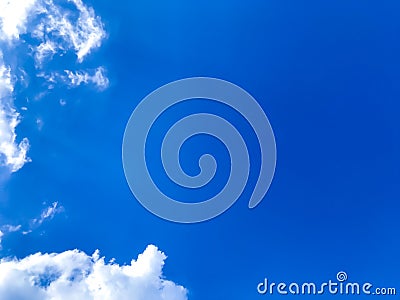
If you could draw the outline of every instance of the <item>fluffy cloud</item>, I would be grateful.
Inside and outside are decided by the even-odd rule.
[[[150,244],[147,249],[128,265],[119,265],[113,262],[106,263],[104,257],[100,257],[97,250],[91,257],[78,250],[64,252],[59,254],[44,254],[38,253],[19,260],[15,259],[11,260],[6,259],[0,260],[0,299],[5,300],[78,300],[82,299],[89,300],[182,300],[187,299],[187,289],[171,281],[165,279],[162,272],[166,255]]]
[[[14,89],[15,80],[24,80],[16,76],[16,72],[25,72],[18,67],[18,58],[13,57],[14,49],[21,45],[27,44],[30,48],[35,61],[36,68],[42,70],[38,73],[45,74],[44,64],[53,58],[56,54],[61,56],[70,51],[74,52],[78,62],[82,62],[87,55],[94,49],[100,47],[102,41],[106,35],[103,24],[92,8],[88,7],[80,0],[20,0],[16,1],[0,0],[0,46],[4,51],[8,51],[7,55],[13,62],[13,69],[3,59],[3,54],[0,50],[0,167],[6,167],[12,172],[18,171],[25,163],[30,161],[27,155],[29,148],[29,142],[27,138],[17,139],[16,128],[21,120],[21,116],[14,106],[14,98],[18,96]],[[76,87],[82,84],[92,84],[100,90],[105,89],[109,84],[103,67],[98,67],[95,72],[83,71],[66,71],[66,75],[61,76],[62,81],[72,87]],[[47,74],[44,78],[51,80],[52,76]]]
[[[18,39],[21,33],[26,33],[26,25],[29,13],[34,7],[36,0],[20,0],[16,1],[2,0],[0,2],[0,28],[1,26],[0,35],[1,40],[7,40]]]

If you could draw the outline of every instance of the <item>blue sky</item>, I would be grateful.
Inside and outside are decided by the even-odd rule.
[[[188,289],[188,299],[251,299],[283,297],[258,295],[256,287],[265,277],[277,281],[324,281],[335,278],[338,271],[345,271],[353,281],[369,281],[378,287],[399,287],[400,250],[399,189],[400,146],[399,97],[400,4],[394,0],[377,3],[353,1],[248,1],[133,1],[129,2],[91,1],[81,5],[93,8],[94,31],[99,39],[79,61],[79,45],[67,39],[60,42],[60,48],[46,53],[42,66],[34,52],[26,54],[27,44],[37,46],[42,40],[31,36],[32,28],[45,19],[27,21],[18,38],[2,36],[3,65],[10,68],[14,91],[0,97],[17,110],[21,121],[15,129],[17,136],[16,145],[26,136],[30,146],[27,156],[32,160],[13,173],[3,167],[0,186],[0,219],[3,231],[1,256],[23,258],[34,253],[60,253],[72,249],[78,249],[90,255],[98,248],[107,261],[114,257],[119,265],[127,264],[152,243],[168,255],[163,273],[166,278]],[[275,178],[263,202],[255,210],[246,208],[256,179],[253,175],[241,197],[231,209],[217,218],[203,223],[186,225],[169,222],[155,217],[136,201],[125,180],[121,158],[122,140],[126,124],[133,110],[146,95],[161,86],[172,81],[193,76],[217,77],[235,83],[249,92],[260,104],[268,116],[275,134],[278,157]],[[203,137],[188,144],[182,160],[189,171],[196,172],[196,165],[192,155],[207,146],[222,159],[222,173],[211,186],[210,194],[223,186],[227,157],[220,144]],[[198,109],[230,114],[226,109],[194,104],[175,113]],[[72,2],[55,2],[61,11],[79,12]],[[6,232],[5,225],[22,226],[16,232]],[[61,41],[56,30],[46,38]],[[158,263],[161,256],[150,250],[151,255]],[[176,187],[165,187],[171,193],[176,193]],[[258,146],[248,145],[252,154]],[[169,123],[159,123],[161,131]],[[158,152],[155,142],[150,151]],[[7,131],[0,127],[3,138]],[[71,24],[78,22],[73,15]]]

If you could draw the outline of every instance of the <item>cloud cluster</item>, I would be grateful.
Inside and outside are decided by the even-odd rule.
[[[38,253],[19,260],[15,259],[11,260],[4,259],[0,261],[0,300],[78,300],[82,299],[90,300],[187,300],[187,289],[171,281],[165,279],[162,272],[166,255],[150,244],[143,253],[139,255],[137,260],[132,260],[130,265],[120,265],[113,262],[106,263],[104,257],[100,257],[98,250],[91,257],[78,250],[64,252],[59,254],[44,254]]]
[[[34,49],[36,60],[38,64],[42,64],[45,58],[50,57],[59,52],[64,53],[70,49],[75,51],[78,61],[82,62],[85,56],[89,54],[91,50],[100,47],[101,42],[106,35],[100,18],[96,16],[93,9],[85,6],[81,0],[69,0],[74,6],[74,11],[62,9],[52,0],[39,1],[35,10],[39,17],[39,22],[34,28],[32,32],[33,37],[39,40],[40,44]]]
[[[17,139],[16,128],[22,118],[14,106],[14,101],[17,93],[14,88],[16,81],[21,80],[15,73],[25,71],[20,69],[14,55],[14,50],[20,45],[28,45],[38,73],[33,75],[47,74],[46,65],[55,55],[62,56],[68,52],[74,52],[80,64],[92,50],[101,46],[101,42],[107,36],[102,21],[95,13],[93,9],[87,6],[80,0],[20,0],[16,1],[0,0],[0,50],[0,72],[0,167],[6,167],[12,172],[18,171],[25,163],[30,161],[27,155],[29,148],[29,142],[27,138]],[[92,84],[100,90],[105,89],[109,84],[103,67],[98,67],[94,73],[87,71],[72,71],[52,72],[58,76],[47,75],[42,77],[50,79],[56,77],[63,83],[71,87],[76,87],[82,84]],[[13,65],[6,63],[2,57],[5,52],[12,57]]]
[[[37,0],[22,0],[16,1],[0,0],[0,25],[1,23],[0,37],[2,40],[6,40],[10,42],[13,39],[18,39],[21,33],[25,33],[27,29],[26,28],[26,24],[28,20],[28,16],[35,6]]]
[[[91,50],[100,47],[102,41],[106,36],[101,19],[97,16],[92,8],[88,7],[80,0],[68,0],[64,1],[44,0],[22,0],[16,1],[0,0],[0,39],[11,43],[21,39],[21,35],[26,34],[38,41],[39,45],[32,45],[36,60],[39,64],[43,63],[44,59],[59,52],[66,52],[72,49],[76,52],[78,61],[82,62],[85,56],[89,54]],[[68,3],[74,7],[67,9]]]

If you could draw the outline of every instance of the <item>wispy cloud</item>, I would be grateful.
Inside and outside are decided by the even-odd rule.
[[[45,0],[37,3],[36,11],[40,18],[32,32],[32,36],[41,42],[37,47],[33,48],[37,62],[40,66],[46,58],[51,57],[58,52],[65,53],[69,48],[75,51],[78,61],[82,62],[84,58],[94,49],[100,47],[102,41],[106,35],[101,19],[96,15],[93,9],[84,5],[81,0],[69,0],[68,2],[75,6],[75,10],[73,11],[63,9],[52,0]]]
[[[38,253],[20,260],[14,259],[4,259],[0,261],[0,299],[5,300],[45,300],[56,299],[65,300],[74,299],[97,300],[143,300],[187,300],[187,290],[183,287],[170,280],[165,279],[162,270],[167,256],[156,247],[150,244],[147,249],[128,265],[120,265],[112,262],[106,263],[104,257],[100,257],[98,250],[91,257],[78,250],[68,251],[58,254],[44,254]]]
[[[64,211],[64,207],[60,205],[59,204],[58,202],[54,202],[52,205],[44,209],[41,214],[40,217],[36,218],[35,217],[32,221],[33,226],[37,226],[42,224],[44,221],[53,219],[55,215]]]
[[[50,206],[45,207],[40,214],[40,215],[32,219],[26,224],[22,225],[23,224],[13,225],[7,224],[0,226],[0,250],[2,247],[2,238],[10,234],[19,232],[25,235],[31,233],[35,230],[39,228],[44,222],[52,220],[56,215],[61,213],[65,211],[64,207],[57,202],[53,202]]]
[[[0,251],[2,248],[2,238],[7,234],[20,231],[22,226],[20,225],[15,226],[13,225],[2,225],[0,231]]]
[[[5,66],[2,54],[0,50],[0,166],[6,166],[13,172],[18,171],[25,163],[29,161],[27,154],[29,147],[29,141],[25,138],[18,143],[17,140],[17,136],[15,130],[20,120],[20,115],[13,106],[13,94],[14,88],[10,68]]]
[[[99,67],[93,70],[82,70],[76,71],[66,70],[62,73],[58,72],[44,73],[39,73],[38,76],[44,78],[50,85],[57,84],[64,84],[69,87],[74,88],[83,85],[93,85],[101,91],[105,90],[109,85],[109,79],[107,78],[105,69],[103,67]]]
[[[11,232],[17,232],[21,230],[22,226],[23,225],[15,225],[17,226],[11,225],[6,225],[2,226],[2,229],[5,230],[5,231],[10,233]]]
[[[20,114],[14,106],[14,101],[18,94],[14,89],[15,84],[18,80],[26,87],[26,72],[18,66],[18,58],[14,57],[15,50],[21,45],[28,45],[31,49],[37,72],[44,75],[43,77],[53,84],[57,83],[51,74],[44,67],[55,55],[62,56],[68,52],[74,52],[79,63],[96,48],[100,47],[103,40],[106,36],[103,23],[91,7],[86,6],[81,0],[20,0],[16,1],[0,0],[0,48],[7,52],[7,57],[12,57],[13,64],[6,62],[3,58],[3,54],[0,49],[0,166],[6,167],[12,172],[16,172],[26,163],[30,161],[27,154],[30,146],[27,138],[17,139],[16,128],[22,119]],[[92,84],[100,90],[105,89],[109,84],[104,67],[99,67],[94,71],[87,70],[75,71],[67,71],[60,78],[62,83],[72,87],[77,87],[83,84]]]
[[[81,71],[73,72],[69,70],[66,70],[67,77],[70,81],[71,86],[78,86],[82,84],[87,84],[91,83],[98,87],[100,89],[104,89],[108,87],[109,83],[109,79],[105,76],[105,72],[104,68],[100,67],[93,72],[91,72]]]
[[[32,46],[38,63],[42,63],[45,58],[60,51],[65,52],[72,48],[75,51],[78,61],[82,62],[84,58],[94,49],[100,47],[102,40],[107,36],[101,19],[97,16],[92,8],[87,6],[80,0],[52,1],[54,0],[24,0],[14,1],[0,0],[0,39],[12,43],[21,39],[21,35],[26,34],[40,42],[38,46]],[[67,9],[64,4],[72,4],[75,9]]]

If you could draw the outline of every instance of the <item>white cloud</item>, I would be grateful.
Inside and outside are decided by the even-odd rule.
[[[36,61],[40,65],[46,57],[51,57],[58,52],[62,53],[70,49],[75,51],[78,61],[82,62],[84,58],[94,49],[100,47],[102,41],[106,36],[103,24],[92,8],[88,7],[80,0],[69,0],[75,7],[74,11],[69,10],[58,5],[52,0],[42,0],[38,6],[37,12],[40,16],[38,24],[32,31],[32,36],[40,41],[39,46],[34,49]]]
[[[73,72],[69,70],[65,70],[66,75],[67,73],[67,77],[69,80],[69,85],[72,86],[78,86],[82,84],[93,84],[100,89],[104,89],[108,87],[109,83],[109,79],[105,76],[104,71],[105,73],[104,68],[100,67],[95,70],[95,71],[90,73],[87,71],[79,71]]]
[[[106,263],[104,257],[100,257],[97,250],[91,257],[78,250],[64,252],[59,254],[44,254],[38,253],[19,260],[10,260],[4,259],[0,261],[0,299],[5,300],[77,300],[82,299],[91,300],[187,300],[187,290],[183,287],[164,278],[162,271],[166,255],[150,244],[143,253],[139,255],[137,260],[132,260],[131,265],[119,265],[112,262]]]
[[[22,225],[6,225],[2,226],[2,227],[5,232],[16,232],[20,230],[21,230]]]
[[[57,53],[57,49],[58,47],[55,42],[51,41],[47,41],[43,42],[34,49],[35,55],[35,59],[38,67],[39,66],[40,66],[46,58],[52,59],[55,53]]]
[[[49,220],[53,219],[55,215],[64,211],[64,207],[59,205],[58,202],[54,202],[52,205],[44,209],[41,214],[39,218],[37,218],[33,219],[32,223],[36,225],[41,225],[45,220],[49,219]]]
[[[2,248],[2,239],[6,234],[20,231],[22,226],[20,225],[15,226],[13,225],[3,225],[2,227],[1,225],[0,236],[0,251]]]
[[[20,0],[16,1],[4,0],[0,0],[0,39],[11,42],[19,39],[22,34],[28,33],[39,41],[39,46],[32,47],[37,61],[40,65],[45,58],[53,55],[59,51],[63,52],[70,49],[75,51],[78,61],[82,62],[84,58],[94,49],[100,47],[102,40],[107,36],[101,19],[97,16],[92,8],[87,6],[80,0],[66,0],[62,3],[51,0]],[[66,4],[72,4],[75,8],[72,10],[67,8]],[[31,23],[29,29],[27,23]]]
[[[17,95],[14,90],[14,81],[19,80],[26,87],[28,75],[18,67],[18,58],[15,60],[14,50],[20,45],[27,44],[31,48],[37,69],[42,69],[45,63],[53,58],[56,54],[61,56],[70,51],[76,54],[78,62],[82,62],[87,55],[91,53],[93,49],[100,47],[103,40],[106,36],[103,23],[91,7],[86,6],[81,0],[0,0],[0,47],[10,56],[14,68],[10,68],[9,64],[3,60],[3,54],[0,49],[0,167],[6,167],[12,172],[18,171],[25,163],[30,161],[27,155],[29,148],[29,142],[27,138],[17,140],[16,128],[21,120],[20,113],[14,108],[14,99]],[[109,83],[102,66],[93,71],[68,71],[62,78],[64,83],[68,82],[69,86],[75,87],[84,84],[93,84],[101,90],[106,89]],[[51,83],[56,79],[42,71],[43,77]],[[25,39],[24,33],[30,38]],[[22,76],[15,76],[19,72]],[[54,84],[48,88],[54,88]]]
[[[18,171],[26,162],[30,161],[27,155],[29,147],[29,141],[25,138],[18,143],[15,129],[20,120],[20,116],[13,106],[13,86],[10,68],[5,66],[3,62],[2,54],[0,51],[0,166],[7,167],[12,172]]]
[[[42,210],[41,214],[37,217],[30,220],[28,224],[20,225],[22,224],[16,225],[12,225],[8,224],[0,226],[0,251],[2,247],[2,238],[11,234],[19,232],[24,235],[30,234],[37,229],[46,221],[52,220],[57,214],[64,212],[64,207],[57,202],[56,202]]]
[[[48,74],[42,72],[38,74],[38,77],[44,78],[51,87],[54,84],[64,84],[72,88],[78,87],[82,85],[94,85],[98,90],[102,91],[106,89],[109,85],[109,79],[107,78],[105,69],[102,67],[98,67],[97,69],[91,70],[80,70],[78,71],[64,70],[64,73],[56,72],[52,72]]]
[[[0,35],[1,39],[6,40],[18,39],[21,33],[26,33],[26,25],[28,17],[36,2],[36,0],[20,0],[16,1],[8,0],[0,0],[0,24],[1,28]]]

